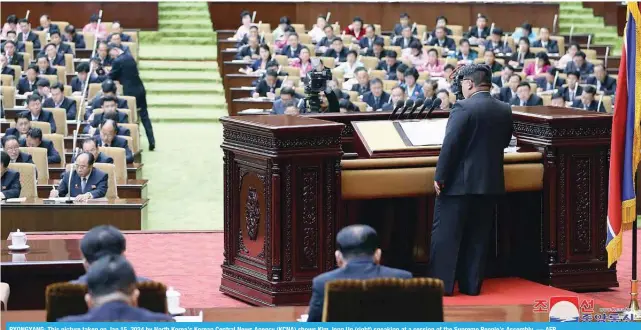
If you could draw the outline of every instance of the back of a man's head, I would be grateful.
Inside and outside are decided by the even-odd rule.
[[[119,256],[126,250],[126,243],[124,235],[115,227],[108,225],[100,225],[89,230],[82,239],[80,244],[80,248],[87,263],[91,265],[100,258],[111,255]]]
[[[346,227],[338,232],[336,242],[338,251],[342,254],[342,258],[347,261],[352,258],[357,257],[373,257],[377,251],[379,242],[376,231],[371,227],[367,225],[352,225]]]
[[[87,285],[89,296],[88,301],[90,308],[114,300],[124,301],[134,305],[133,295],[137,301],[136,278],[135,272],[132,266],[123,256],[117,255],[107,255],[95,261],[87,271]]]

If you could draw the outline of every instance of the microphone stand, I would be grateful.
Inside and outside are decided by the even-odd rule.
[[[94,70],[94,63],[92,60],[96,53],[98,40],[97,34],[101,24],[103,12],[101,9],[99,13],[97,29],[94,32],[94,40],[92,52],[90,59],[90,69],[85,80],[83,91],[81,95],[80,103],[78,106],[79,110],[76,114],[76,128],[75,132],[78,132],[80,127],[81,119],[80,117],[83,112],[82,110],[86,108],[86,100],[88,92],[88,88],[90,81],[91,75]],[[75,140],[76,136],[74,136],[74,143],[73,148],[76,148]],[[109,56],[109,54],[106,55]],[[76,133],[73,134],[76,135]]]

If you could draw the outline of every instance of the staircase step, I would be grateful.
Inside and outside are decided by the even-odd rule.
[[[156,60],[160,59],[171,60],[196,60],[205,61],[210,60],[215,61],[217,55],[216,50],[216,46],[212,45],[205,46],[197,45],[190,46],[158,45],[152,45],[144,44],[139,51],[139,59],[144,60]]]
[[[563,9],[568,8],[575,8],[580,7],[578,8],[583,8],[581,2],[562,2],[558,5]]]
[[[184,2],[181,1],[177,2],[159,2],[159,6],[158,6],[161,11],[175,9],[185,10],[187,8],[207,9],[207,4],[203,2]]]
[[[159,16],[159,20],[168,19],[205,19],[210,20],[210,17],[207,11],[201,11],[179,10],[164,11],[160,10],[158,14]]]
[[[559,25],[562,26],[569,26],[573,24],[577,25],[584,24],[605,25],[604,19],[601,17],[581,17],[571,18],[563,17],[559,19]]]
[[[569,8],[567,9],[560,9],[560,13],[559,16],[562,17],[562,16],[570,14],[575,15],[593,15],[593,9],[591,8]]]
[[[141,72],[150,70],[159,71],[187,71],[218,70],[218,63],[214,61],[163,61],[145,60],[141,60],[138,65]]]
[[[187,97],[184,97],[172,95],[156,95],[148,98],[148,103],[150,108],[183,108],[205,108],[212,107],[217,104],[225,104],[225,100],[224,95],[191,95]]]
[[[199,93],[206,94],[222,94],[224,90],[221,83],[187,83],[183,82],[179,83],[165,82],[151,82],[146,84],[145,83],[145,88],[148,93],[155,94],[169,94],[173,93],[177,95],[184,94],[195,94]]]
[[[177,30],[175,29],[183,30],[187,29],[192,30],[198,30],[213,31],[212,25],[211,21],[207,20],[199,20],[171,20],[165,21],[163,20],[159,21],[159,31],[162,32],[169,30]]]
[[[161,37],[206,37],[215,38],[216,36],[215,32],[213,32],[213,29],[181,29],[172,28],[168,29],[159,30],[158,33]]]
[[[190,82],[203,83],[221,83],[221,79],[219,73],[216,71],[141,71],[140,75],[144,82],[173,82],[186,83]]]
[[[162,37],[152,43],[156,44],[179,45],[216,45],[216,38],[211,36],[205,37]]]
[[[217,122],[220,117],[228,115],[226,105],[219,108],[192,108],[170,109],[150,109],[151,113],[152,122],[175,121],[185,122],[186,121],[196,121],[200,122],[205,121]]]

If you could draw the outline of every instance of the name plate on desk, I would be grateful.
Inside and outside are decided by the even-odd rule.
[[[355,147],[360,157],[369,158],[412,157],[416,157],[433,156],[438,155],[444,136],[447,119],[438,118],[440,119],[408,120],[395,121],[389,120],[352,122],[355,132]]]

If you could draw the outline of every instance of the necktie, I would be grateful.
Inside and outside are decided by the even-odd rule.
[[[521,100],[520,103],[521,106],[525,106],[525,102]]]
[[[86,182],[87,184],[87,179],[88,178],[84,177],[83,176],[81,184],[81,188],[83,193],[85,192]]]
[[[378,106],[379,102],[379,97],[375,97],[374,100],[375,101],[374,104],[376,106]]]
[[[8,56],[7,59],[8,57],[8,63],[11,64],[12,58],[12,56]]]
[[[596,91],[601,90],[601,85],[602,87],[601,80],[600,82],[597,78],[597,84],[596,82],[597,89],[598,90]]]
[[[109,144],[104,144],[105,147],[109,147]]]
[[[483,30],[479,29],[478,30],[478,38],[482,38],[482,34]]]
[[[584,110],[587,110],[587,105],[584,104],[583,107]]]
[[[570,91],[570,101],[573,101],[575,97],[575,93],[574,91]]]
[[[546,90],[550,90],[554,88],[552,86],[548,81]]]
[[[547,44],[547,42],[542,42],[542,47],[544,47],[545,48]]]

